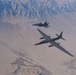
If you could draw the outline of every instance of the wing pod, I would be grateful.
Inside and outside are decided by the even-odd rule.
[[[52,47],[54,45],[50,45],[47,47]]]
[[[39,38],[42,39],[44,39],[44,37]]]

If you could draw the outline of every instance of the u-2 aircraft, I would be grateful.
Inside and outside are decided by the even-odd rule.
[[[62,36],[63,32],[60,33],[60,35],[56,34],[58,36],[56,38],[52,38],[44,33],[39,29],[37,29],[43,37],[39,38],[41,39],[45,39],[40,42],[35,44],[35,45],[39,45],[47,43],[48,43],[52,44],[47,47],[50,47],[55,46],[56,47],[60,50],[64,52],[72,57],[73,57],[73,55],[61,46],[60,43],[58,43],[55,41],[61,39],[65,40]]]
[[[49,23],[48,24],[46,20],[44,23],[40,23],[42,22],[35,24],[33,24],[33,26],[44,27],[48,28],[49,26],[50,28]]]

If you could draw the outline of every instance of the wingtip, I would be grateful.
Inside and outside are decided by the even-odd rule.
[[[74,57],[74,55],[70,54],[71,57]]]
[[[72,57],[74,57],[73,54]]]

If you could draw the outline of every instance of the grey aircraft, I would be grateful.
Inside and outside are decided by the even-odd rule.
[[[56,34],[58,36],[56,38],[52,38],[41,31],[42,30],[37,29],[43,37],[39,38],[41,39],[45,39],[40,42],[35,44],[35,45],[46,44],[44,43],[48,43],[52,44],[47,47],[50,47],[55,46],[56,47],[60,50],[64,52],[72,57],[74,56],[70,53],[59,44],[61,43],[57,43],[56,40],[62,39],[65,40],[62,36],[63,32],[60,33],[60,35]]]
[[[42,22],[35,24],[33,24],[33,26],[44,27],[49,28],[47,27],[51,27],[48,25],[49,23],[48,24],[46,20],[45,23],[40,23]]]

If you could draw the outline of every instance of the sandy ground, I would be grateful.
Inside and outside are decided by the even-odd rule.
[[[67,15],[69,14],[63,14],[65,15],[60,15],[49,18],[40,19],[42,18],[36,19],[38,18],[29,20],[25,18],[5,18],[0,20],[0,75],[75,75],[76,73],[76,40],[75,41],[76,35],[75,36],[76,32],[76,15],[71,15],[73,14]],[[74,57],[71,57],[58,49],[55,47],[50,47],[52,48],[47,47],[51,44],[48,43],[43,45],[37,46],[33,45],[36,43],[40,42],[40,39],[41,35],[37,30],[38,27],[36,27],[32,26],[32,24],[40,22],[44,22],[46,21],[50,23],[48,24],[52,27],[46,28],[38,28],[48,35],[50,35],[52,38],[57,36],[54,34],[60,34],[61,31],[63,31],[63,36],[66,40],[67,41],[60,40],[56,42],[60,42],[61,46],[62,46],[68,51],[74,55]],[[26,62],[25,60],[26,58]],[[38,67],[35,67],[36,66]]]

